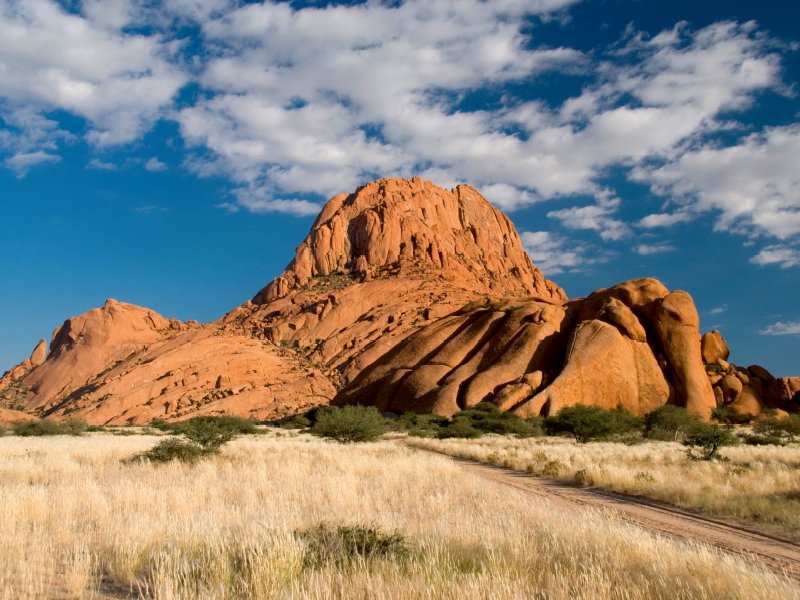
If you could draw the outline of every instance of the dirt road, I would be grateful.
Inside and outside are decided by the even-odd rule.
[[[779,574],[783,574],[800,584],[800,544],[718,521],[655,502],[620,495],[592,488],[581,488],[556,480],[536,477],[523,472],[484,464],[471,460],[444,454],[458,464],[462,469],[499,484],[509,486],[531,495],[543,498],[565,509],[588,508],[610,511],[620,518],[650,531],[674,538],[702,542],[762,564]],[[416,451],[443,454],[411,445]]]

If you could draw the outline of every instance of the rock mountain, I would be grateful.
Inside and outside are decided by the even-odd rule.
[[[42,339],[30,357],[0,378],[0,416],[25,414],[62,419],[78,416],[93,424],[147,423],[155,418],[180,419],[202,414],[235,414],[273,420],[333,402],[377,405],[381,410],[451,413],[486,399],[523,415],[547,413],[577,402],[613,407],[620,403],[639,415],[667,402],[680,404],[707,418],[717,401],[753,415],[766,407],[797,410],[800,379],[775,379],[758,366],[745,369],[727,364],[727,347],[717,331],[700,337],[697,312],[687,292],[670,292],[654,279],[636,279],[573,301],[532,264],[511,221],[468,185],[450,191],[418,178],[378,180],[327,202],[287,268],[252,299],[212,324],[167,319],[148,309],[111,300],[101,307],[65,321],[54,333],[49,348]]]

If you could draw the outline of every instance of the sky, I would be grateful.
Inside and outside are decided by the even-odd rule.
[[[446,188],[467,182],[512,218],[534,263],[575,298],[634,277],[650,276],[693,295],[704,331],[719,329],[730,345],[733,363],[763,365],[777,376],[800,375],[800,28],[800,4],[781,0],[673,0],[425,0],[346,2],[252,2],[223,0],[0,0],[0,372],[21,361],[64,320],[103,304],[107,297],[144,306],[170,317],[211,322],[248,299],[285,268],[326,199],[378,178],[420,176]]]

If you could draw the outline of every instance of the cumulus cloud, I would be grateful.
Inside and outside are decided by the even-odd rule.
[[[766,247],[750,259],[750,263],[762,266],[773,264],[779,264],[783,268],[787,268],[800,265],[800,251],[794,248],[780,245],[774,245]]]
[[[109,162],[105,162],[97,158],[93,158],[87,163],[86,168],[88,169],[117,170],[117,165],[113,163]]]
[[[331,196],[374,177],[422,175],[446,186],[469,181],[504,211],[558,199],[593,198],[593,203],[553,209],[548,215],[569,229],[594,231],[604,241],[630,238],[633,229],[673,226],[709,212],[717,215],[717,229],[789,240],[800,234],[800,181],[795,161],[800,149],[800,125],[786,125],[749,133],[733,144],[721,144],[714,134],[737,127],[729,115],[750,108],[757,94],[768,89],[789,93],[780,76],[783,47],[749,23],[719,22],[694,31],[685,22],[652,37],[631,30],[615,47],[586,54],[572,48],[543,45],[531,15],[547,20],[580,0],[412,0],[294,8],[289,2],[238,3],[231,0],[84,0],[70,13],[56,0],[0,0],[0,114],[6,125],[0,131],[6,166],[24,173],[25,156],[52,156],[69,136],[47,115],[60,108],[86,120],[88,141],[99,147],[136,141],[160,118],[177,121],[188,152],[184,166],[199,175],[227,176],[237,187],[231,207],[310,216],[320,207],[302,198],[307,194]],[[662,210],[628,225],[621,216],[624,202],[603,178],[618,166],[666,200]],[[581,92],[557,105],[515,94],[509,84],[532,81],[551,71],[580,75],[584,82]],[[502,101],[481,110],[465,110],[461,101],[471,92],[489,88],[502,92]],[[176,105],[175,95],[190,80],[202,90],[197,99]],[[776,250],[763,250],[754,261],[763,265]],[[177,31],[197,31],[189,41],[178,39]],[[564,268],[572,250],[561,250]],[[147,168],[162,164],[156,157]]]
[[[794,322],[779,322],[776,323],[767,327],[759,332],[763,335],[800,335],[800,321]]]
[[[658,244],[640,244],[633,248],[635,252],[641,255],[648,255],[674,251],[675,247],[669,244],[665,243]]]
[[[565,240],[546,231],[539,231],[535,232],[523,231],[520,235],[524,248],[528,253],[535,265],[548,275],[562,273],[565,269],[576,270],[585,265],[600,261],[596,258],[588,258],[585,254],[587,249],[581,245],[570,248],[565,247]]]
[[[158,157],[152,157],[146,162],[144,166],[146,170],[153,172],[163,171],[167,169],[167,165],[159,160]]]
[[[47,163],[56,163],[62,160],[60,156],[49,154],[43,151],[35,151],[37,152],[15,154],[15,155],[5,160],[6,166],[15,171],[19,178],[24,177],[30,168],[38,164]]]
[[[128,142],[136,139],[149,128],[178,90],[189,78],[169,60],[176,48],[158,34],[146,35],[124,31],[125,27],[136,24],[137,3],[120,0],[82,2],[83,13],[69,14],[59,3],[48,0],[1,0],[0,5],[0,94],[4,98],[2,117],[24,108],[42,114],[55,109],[63,109],[86,119],[90,126],[88,137],[91,142],[100,145]]]

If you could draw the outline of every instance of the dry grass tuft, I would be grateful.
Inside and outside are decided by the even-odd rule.
[[[328,443],[306,436],[264,436],[236,439],[219,455],[197,464],[124,464],[122,460],[153,445],[158,437],[94,435],[82,438],[0,438],[0,596],[4,599],[117,597],[132,590],[134,597],[165,599],[316,598],[605,598],[799,598],[799,590],[781,578],[705,547],[675,543],[598,514],[556,512],[546,501],[538,505],[519,492],[491,485],[463,471],[446,458],[425,455],[389,442],[356,446]],[[322,522],[338,535],[344,548],[348,531],[379,545],[402,539],[402,552],[355,552],[353,560],[308,560],[309,538],[297,533],[312,531]],[[364,531],[384,533],[373,538]]]

